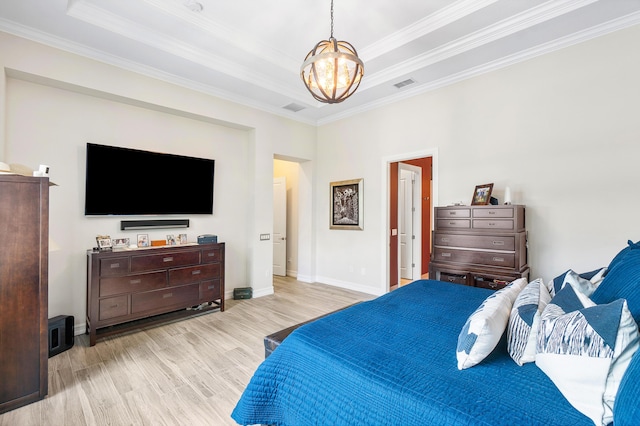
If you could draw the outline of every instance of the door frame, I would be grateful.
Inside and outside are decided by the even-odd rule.
[[[381,236],[380,240],[385,243],[380,246],[381,254],[381,258],[386,260],[382,263],[380,272],[383,278],[380,281],[379,293],[384,294],[390,290],[390,274],[389,276],[391,232],[389,232],[390,228],[390,190],[391,186],[390,177],[390,167],[391,163],[406,161],[418,158],[428,157],[432,157],[432,202],[431,204],[432,208],[438,205],[439,195],[439,161],[438,148],[430,148],[425,150],[383,157],[381,163],[381,188],[385,188],[384,195],[381,199],[381,207],[382,211],[380,228]],[[433,215],[432,213],[430,226],[433,230]]]

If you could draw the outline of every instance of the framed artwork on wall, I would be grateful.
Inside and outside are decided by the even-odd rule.
[[[488,205],[490,201],[491,197],[492,190],[494,183],[489,183],[491,184],[477,185],[475,188],[473,196],[471,205]]]
[[[330,229],[363,230],[363,178],[350,180],[340,181],[330,183]]]

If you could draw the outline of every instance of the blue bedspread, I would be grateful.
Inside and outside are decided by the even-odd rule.
[[[519,367],[508,355],[504,338],[495,351],[480,365],[461,371],[457,369],[455,350],[459,332],[468,317],[492,291],[435,281],[422,280],[400,288],[369,302],[364,302],[298,328],[259,366],[232,414],[232,418],[242,424],[304,425],[509,425],[592,425],[589,419],[571,407],[549,379],[533,363]]]

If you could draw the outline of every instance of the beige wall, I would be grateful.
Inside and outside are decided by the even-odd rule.
[[[317,268],[320,281],[381,292],[386,289],[387,263],[386,163],[391,158],[421,156],[412,154],[432,150],[437,152],[437,206],[458,202],[470,203],[475,185],[493,182],[495,195],[502,200],[505,186],[511,187],[513,202],[527,205],[527,228],[529,232],[529,261],[533,278],[542,277],[547,280],[571,268],[581,272],[605,265],[628,239],[640,240],[636,213],[640,207],[637,188],[640,153],[640,48],[640,26],[631,28],[441,89],[320,127],[318,145],[318,169],[316,185],[317,241]],[[364,178],[364,231],[330,231],[322,214],[328,210],[328,181]]]
[[[20,163],[32,167],[47,163],[51,168],[51,179],[60,185],[51,189],[50,206],[50,234],[60,249],[50,255],[50,316],[64,314],[76,316],[76,332],[82,332],[85,314],[86,274],[86,250],[94,246],[97,233],[125,237],[131,235],[119,231],[119,217],[87,218],[83,216],[85,143],[90,142],[216,158],[215,204],[213,216],[190,217],[193,226],[187,230],[190,240],[205,232],[216,233],[227,246],[227,296],[236,287],[253,286],[255,297],[272,293],[272,244],[259,241],[259,233],[270,233],[272,228],[272,189],[273,159],[275,154],[314,162],[316,131],[314,127],[227,101],[0,32],[0,100],[5,112],[0,123],[0,160],[9,163]],[[311,240],[306,240],[302,248],[306,254],[312,252]],[[121,171],[115,164],[111,173],[131,173],[135,179],[135,171]],[[150,231],[151,238],[162,237],[167,231]],[[303,269],[313,270],[308,254]]]

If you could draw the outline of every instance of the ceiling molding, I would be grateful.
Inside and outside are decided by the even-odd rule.
[[[487,44],[532,27],[540,23],[593,3],[598,0],[570,0],[560,4],[553,2],[548,2],[541,5],[470,34],[452,41],[408,60],[393,65],[380,72],[368,76],[361,83],[361,91],[379,85],[386,81],[396,79],[411,73],[419,69],[424,68]]]

